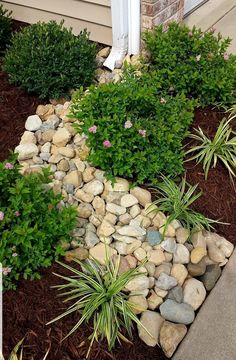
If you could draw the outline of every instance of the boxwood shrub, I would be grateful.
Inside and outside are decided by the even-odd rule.
[[[11,37],[12,27],[12,21],[11,14],[13,13],[3,8],[3,5],[0,4],[0,54],[4,51],[9,42]]]
[[[236,56],[229,53],[229,46],[231,42],[229,38],[223,39],[220,34],[215,34],[213,29],[207,32],[203,32],[195,27],[191,29],[187,26],[174,23],[171,23],[167,32],[163,31],[162,25],[155,28],[153,31],[144,33],[144,39],[148,50],[151,56],[151,69],[156,69],[161,77],[167,88],[171,88],[177,92],[183,92],[189,97],[197,98],[202,106],[218,103],[228,103],[236,100]]]
[[[4,289],[16,289],[16,281],[22,277],[26,279],[35,279],[39,278],[38,270],[42,267],[50,266],[52,263],[63,251],[59,243],[60,240],[65,241],[70,241],[70,233],[74,226],[76,221],[76,211],[73,207],[63,208],[59,211],[58,204],[62,198],[61,195],[55,195],[52,190],[45,190],[45,184],[51,181],[50,174],[46,168],[42,174],[34,174],[23,176],[18,172],[20,168],[15,157],[0,164],[0,262],[2,265],[2,276]]]
[[[90,42],[86,30],[81,32],[79,36],[75,36],[70,29],[65,28],[62,21],[59,25],[54,21],[47,23],[39,23],[31,25],[25,28],[20,32],[14,35],[11,46],[7,52],[4,61],[4,69],[9,75],[9,79],[12,84],[18,85],[29,92],[37,94],[41,98],[58,98],[67,94],[70,89],[89,85],[93,80],[96,65],[95,61],[96,53],[96,47],[94,43]]]
[[[105,170],[107,177],[112,179],[116,176],[121,176],[132,179],[137,183],[142,183],[146,181],[153,181],[161,173],[174,176],[183,171],[183,158],[182,141],[193,118],[193,110],[195,103],[189,100],[182,93],[174,96],[167,92],[161,91],[161,84],[154,73],[140,77],[130,76],[120,83],[105,84],[99,87],[91,86],[85,96],[81,90],[75,93],[72,108],[72,116],[80,120],[81,125],[76,125],[77,131],[86,135],[89,146],[91,150],[88,159],[93,165]]]

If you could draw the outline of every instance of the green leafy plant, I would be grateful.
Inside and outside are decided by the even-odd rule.
[[[78,330],[82,323],[87,322],[93,318],[93,331],[89,338],[90,344],[87,354],[87,358],[95,340],[106,338],[110,350],[114,347],[116,340],[129,341],[122,333],[122,329],[125,328],[130,338],[132,335],[132,321],[142,327],[143,326],[133,311],[136,306],[128,302],[128,296],[123,291],[124,287],[128,284],[129,281],[140,275],[139,268],[129,270],[120,275],[118,274],[120,261],[119,256],[117,261],[113,261],[107,257],[106,266],[101,266],[96,260],[84,262],[81,262],[75,259],[74,261],[79,264],[83,271],[78,270],[65,264],[58,262],[64,267],[72,272],[73,276],[69,277],[56,274],[55,275],[64,280],[65,284],[55,286],[53,287],[65,292],[60,295],[67,296],[65,302],[73,300],[73,304],[69,306],[67,310],[62,314],[47,324],[57,321],[70,314],[78,311],[82,316],[71,330],[66,337],[70,336],[74,331]]]
[[[81,32],[79,36],[75,36],[70,29],[63,27],[63,21],[59,25],[54,21],[47,23],[39,23],[28,26],[21,31],[13,36],[12,43],[6,54],[4,61],[4,69],[9,75],[9,81],[13,84],[18,85],[29,92],[37,94],[41,98],[57,98],[67,95],[71,89],[89,85],[93,81],[96,64],[95,62],[96,50],[95,44],[89,41],[88,35],[87,31]]]
[[[148,50],[151,56],[151,69],[155,69],[162,78],[167,88],[172,88],[174,92],[184,92],[188,97],[198,99],[200,104],[203,106],[219,103],[228,103],[235,100],[236,94],[236,55],[228,54],[228,50],[231,40],[228,38],[224,40],[220,34],[214,34],[214,30],[203,32],[195,27],[191,29],[183,24],[171,23],[167,31],[164,30],[162,25],[156,27],[153,31],[144,33],[144,39]]]
[[[3,289],[15,289],[17,280],[22,276],[26,279],[36,279],[40,277],[37,270],[42,267],[50,266],[52,263],[63,251],[59,243],[60,240],[65,241],[70,241],[70,233],[73,229],[76,221],[76,210],[72,207],[59,209],[58,205],[62,199],[62,195],[55,195],[51,189],[47,189],[47,185],[51,180],[51,175],[48,169],[44,169],[42,174],[31,174],[23,177],[19,172],[20,168],[16,161],[16,155],[11,160],[0,163],[0,262],[2,263],[3,283]]]
[[[0,54],[4,51],[7,45],[9,44],[11,36],[12,28],[12,21],[11,14],[13,13],[3,8],[3,5],[0,4]]]
[[[145,74],[139,77],[131,75],[120,83],[105,84],[99,87],[91,86],[85,94],[81,90],[74,94],[72,108],[72,116],[79,120],[79,125],[74,125],[78,132],[87,136],[87,143],[91,150],[88,159],[93,165],[105,170],[107,178],[112,179],[116,176],[124,176],[131,179],[137,183],[142,183],[147,180],[154,181],[161,172],[174,176],[183,171],[183,155],[182,142],[192,121],[195,102],[188,100],[185,96],[180,94],[173,96],[167,92],[162,90],[162,83],[158,84],[158,78],[154,81],[155,74]]]
[[[218,160],[221,161],[228,171],[230,177],[232,181],[236,175],[235,171],[236,167],[236,134],[230,126],[230,123],[235,116],[235,115],[227,119],[223,119],[220,123],[213,139],[204,134],[203,130],[199,127],[195,129],[195,134],[190,134],[189,137],[197,141],[200,144],[193,147],[186,152],[186,155],[196,153],[186,161],[195,160],[199,163],[201,162],[203,164],[203,168],[205,175],[205,179],[207,179],[209,170],[211,167],[215,168],[218,162]]]
[[[170,223],[175,219],[180,221],[181,225],[191,231],[194,229],[204,229],[210,230],[210,228],[213,228],[212,223],[216,223],[218,221],[207,218],[203,215],[195,211],[190,207],[202,194],[202,192],[196,192],[198,185],[193,186],[187,183],[185,176],[178,185],[175,181],[164,176],[162,176],[162,182],[155,186],[157,198],[153,203],[156,207],[150,206],[149,211],[163,212],[169,215],[164,227],[163,238],[165,234],[165,230]]]

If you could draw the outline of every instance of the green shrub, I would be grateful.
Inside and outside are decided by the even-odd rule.
[[[77,131],[86,134],[88,145],[91,149],[88,159],[93,165],[106,171],[106,176],[111,179],[115,176],[123,176],[127,178],[131,178],[138,183],[142,183],[146,180],[153,181],[160,172],[170,175],[175,175],[183,172],[183,160],[182,141],[192,120],[194,103],[186,99],[184,95],[178,95],[174,97],[167,93],[160,92],[161,85],[153,81],[153,76],[147,74],[141,78],[131,77],[120,83],[105,84],[97,88],[93,85],[85,95],[80,90],[74,97],[72,108],[72,116],[80,120],[82,124],[76,127]]]
[[[46,23],[38,23],[25,28],[19,33],[15,34],[12,40],[12,44],[6,54],[4,62],[4,69],[9,75],[10,82],[21,87],[29,92],[37,94],[41,98],[58,98],[67,94],[70,89],[91,84],[93,79],[96,66],[95,60],[96,52],[95,44],[89,41],[87,31],[81,32],[78,38],[69,30],[63,27],[63,21],[59,24],[53,21]]]
[[[201,105],[208,105],[220,102],[227,103],[235,100],[236,94],[236,56],[227,53],[230,43],[230,38],[225,39],[219,34],[215,35],[213,30],[204,33],[199,29],[195,28],[191,29],[186,26],[180,25],[172,22],[169,27],[168,31],[164,32],[162,26],[156,27],[153,32],[145,32],[144,38],[147,48],[151,55],[151,67],[156,69],[168,88],[172,88],[178,92],[184,92],[187,96],[199,99]]]
[[[59,240],[70,241],[70,231],[74,228],[76,217],[76,210],[70,207],[59,210],[58,205],[61,200],[61,195],[55,195],[52,190],[45,190],[45,184],[51,181],[49,172],[46,168],[42,174],[33,174],[23,177],[19,172],[19,165],[16,164],[14,157],[13,161],[0,163],[0,259],[3,269],[3,285],[5,289],[15,288],[15,281],[22,277],[31,279],[40,278],[37,270],[41,267],[48,267],[58,255],[62,253],[62,247],[58,244]]]
[[[2,5],[0,3],[0,52],[4,51],[9,42],[11,37],[12,25],[12,20],[11,16],[12,12],[7,11],[9,10],[4,9]]]
[[[60,262],[62,266],[71,271],[72,276],[66,277],[58,274],[54,274],[65,281],[62,285],[53,286],[64,293],[60,294],[68,297],[65,301],[73,300],[73,302],[66,311],[48,323],[55,322],[72,313],[73,313],[76,320],[76,314],[81,313],[80,317],[66,337],[70,336],[74,331],[78,330],[83,323],[93,319],[93,333],[89,336],[90,344],[86,357],[87,359],[94,341],[98,341],[105,338],[108,344],[109,350],[113,348],[117,340],[122,341],[130,342],[122,333],[125,328],[130,338],[132,337],[133,321],[148,332],[141,323],[133,311],[142,308],[128,301],[128,296],[123,291],[128,282],[141,275],[139,271],[139,267],[119,274],[120,256],[117,261],[107,260],[105,266],[101,266],[97,261],[93,261],[81,262],[75,259],[74,261],[80,265],[84,272],[80,271]]]

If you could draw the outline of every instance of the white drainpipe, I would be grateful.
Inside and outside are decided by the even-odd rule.
[[[127,53],[132,54],[138,54],[140,49],[140,0],[111,0],[112,27],[112,31],[113,39],[112,48],[109,56],[104,63],[103,65],[111,70],[114,70],[116,61],[122,61]]]

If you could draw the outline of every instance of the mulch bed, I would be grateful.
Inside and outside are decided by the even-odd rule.
[[[49,287],[61,282],[51,272],[65,273],[64,269],[56,264],[50,268],[42,270],[42,279],[37,281],[20,281],[17,291],[7,291],[3,297],[3,306],[4,310],[3,321],[3,352],[7,359],[10,351],[20,339],[26,335],[24,351],[24,360],[42,360],[45,353],[51,348],[47,360],[84,360],[88,347],[88,337],[91,332],[91,327],[86,325],[62,343],[63,338],[73,326],[76,320],[76,316],[72,315],[59,322],[46,326],[46,322],[60,314],[66,307],[57,296],[57,291]],[[229,179],[227,171],[219,164],[216,169],[210,170],[208,180],[204,181],[204,175],[201,166],[192,162],[185,164],[188,182],[192,184],[199,183],[199,188],[203,190],[203,196],[194,204],[194,208],[208,217],[230,223],[230,225],[215,225],[216,231],[236,245],[236,198],[234,189]],[[42,103],[38,98],[29,95],[17,88],[9,85],[6,74],[0,71],[0,160],[6,159],[11,149],[18,145],[20,138],[24,131],[24,126],[27,116],[34,114],[38,104]],[[118,345],[112,353],[108,352],[105,343],[94,344],[90,358],[100,360],[142,360],[146,359],[161,360],[167,359],[158,347],[152,348],[147,346],[139,340],[136,329],[134,333],[133,345],[126,344]],[[224,112],[208,109],[200,109],[196,111],[193,127],[201,126],[210,136],[214,135],[217,125],[224,115]]]

